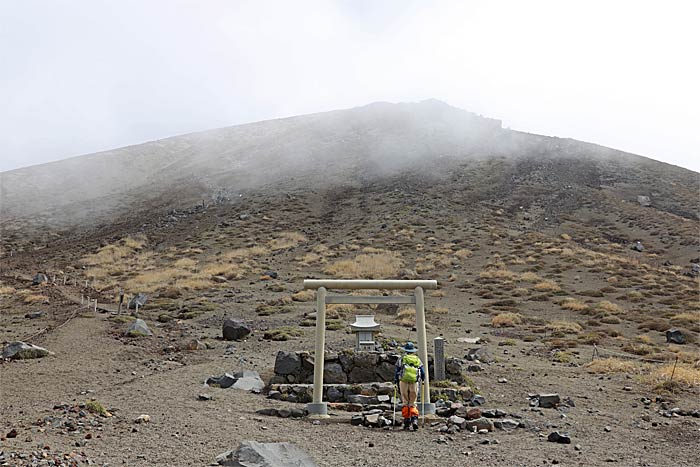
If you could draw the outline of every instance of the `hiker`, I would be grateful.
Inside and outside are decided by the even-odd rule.
[[[407,342],[403,349],[406,353],[397,362],[395,372],[394,383],[399,386],[402,403],[402,408],[403,426],[404,430],[408,430],[412,427],[414,431],[418,429],[418,417],[419,413],[416,405],[419,383],[425,378],[424,368],[420,358],[416,355],[417,349],[412,342]]]

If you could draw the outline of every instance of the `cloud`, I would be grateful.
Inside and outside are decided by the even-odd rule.
[[[4,135],[0,140],[1,170],[157,139],[171,135],[246,122],[361,105],[377,100],[410,101],[436,97],[459,107],[501,119],[511,128],[590,141],[700,170],[695,152],[700,145],[699,67],[693,51],[700,38],[693,22],[693,2],[529,2],[507,1],[472,2],[362,1],[146,1],[29,1],[1,3],[0,54],[0,100],[4,103],[0,118]]]

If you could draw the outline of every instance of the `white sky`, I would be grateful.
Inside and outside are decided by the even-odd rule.
[[[700,171],[700,1],[480,1],[348,0],[344,1],[104,0],[0,0],[0,171],[210,128],[366,104],[375,101],[414,101],[434,97],[455,106],[503,120],[505,126],[529,132],[580,139],[632,152]]]

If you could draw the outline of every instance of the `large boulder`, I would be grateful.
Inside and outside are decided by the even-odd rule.
[[[143,306],[147,303],[148,299],[147,295],[143,293],[139,293],[131,299],[128,303],[128,309],[136,309],[137,304],[139,308],[143,308]]]
[[[395,365],[394,365],[387,361],[383,362],[375,369],[379,381],[385,381],[389,382],[393,381],[395,372]]]
[[[233,340],[240,340],[247,336],[252,331],[250,327],[243,322],[236,319],[226,318],[223,323],[222,327],[222,331],[223,339],[230,341]]]
[[[639,195],[637,197],[637,201],[641,206],[646,207],[651,206],[651,200],[649,196]]]
[[[274,372],[278,375],[283,375],[298,374],[301,368],[301,357],[295,352],[278,351],[275,361]]]
[[[218,376],[211,376],[206,380],[206,384],[210,386],[217,386],[223,389],[231,388],[248,391],[252,391],[257,393],[261,392],[264,386],[264,383],[257,372],[245,370],[236,373],[232,375],[228,373]]]
[[[324,384],[343,384],[347,383],[347,374],[343,370],[342,366],[338,363],[329,363],[324,365]]]
[[[33,285],[38,285],[44,282],[48,282],[48,278],[45,274],[41,273],[37,273],[33,278],[33,282],[32,280]]]
[[[217,376],[212,376],[207,379],[205,383],[210,386],[215,386],[224,389],[231,387],[236,382],[236,378],[232,375],[226,372],[225,374]]]
[[[260,443],[252,441],[243,441],[237,450],[233,450],[223,453],[216,457],[216,463],[222,466],[244,467],[318,467],[312,459],[307,453],[297,446],[293,444],[285,442],[281,443]]]
[[[19,341],[8,344],[2,351],[2,358],[19,360],[22,359],[31,359],[40,358],[49,355],[49,351],[41,347],[31,344]]]
[[[252,391],[256,393],[260,393],[265,385],[257,372],[253,371],[245,370],[234,374],[235,381],[232,387],[235,389],[238,389],[248,391]]]
[[[153,335],[151,331],[143,319],[135,319],[129,326],[125,331],[125,335],[130,337],[149,336]]]
[[[665,334],[667,343],[682,344],[686,344],[686,340],[681,330],[677,329],[668,329]]]
[[[465,357],[468,361],[478,361],[484,363],[493,363],[493,358],[485,347],[475,348],[469,349]]]

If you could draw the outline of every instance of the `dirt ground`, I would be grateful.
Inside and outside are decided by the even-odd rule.
[[[455,465],[697,466],[700,456],[700,419],[690,416],[664,416],[665,409],[700,410],[700,388],[695,384],[665,386],[649,380],[655,371],[678,360],[690,373],[700,358],[697,343],[668,345],[663,330],[676,325],[697,342],[698,280],[684,275],[698,250],[697,222],[662,210],[644,209],[610,191],[582,190],[573,198],[544,195],[530,204],[521,204],[522,194],[502,183],[478,197],[470,187],[480,168],[472,165],[462,181],[421,187],[412,177],[324,192],[305,190],[252,193],[239,202],[170,214],[146,210],[107,225],[57,234],[17,237],[3,247],[0,281],[0,341],[25,340],[50,350],[54,355],[34,360],[0,363],[0,447],[7,465],[32,465],[31,453],[60,465],[161,466],[211,465],[217,455],[244,441],[290,441],[307,450],[320,466]],[[257,409],[295,405],[236,390],[204,386],[207,376],[250,369],[269,379],[278,350],[313,350],[313,327],[300,326],[314,302],[290,300],[306,277],[335,277],[327,267],[362,256],[400,259],[401,266],[387,277],[438,279],[440,292],[426,294],[429,341],[441,334],[446,340],[446,356],[462,357],[472,345],[458,343],[458,337],[482,337],[495,362],[468,376],[486,399],[486,408],[499,408],[528,426],[507,432],[443,435],[428,425],[416,433],[350,426],[346,413],[336,413],[319,426],[309,419],[283,419],[255,415]],[[227,278],[182,285],[180,298],[167,298],[169,287],[154,286],[149,303],[139,312],[154,332],[154,337],[123,337],[128,320],[113,316],[115,284],[139,280],[150,271],[173,271],[175,265],[220,266],[216,258],[262,245],[267,249],[264,257],[232,261],[241,269]],[[85,258],[111,245],[126,245],[124,238],[146,237],[128,270],[109,270],[97,280]],[[386,340],[415,340],[416,332],[397,322],[396,311],[374,310]],[[246,341],[230,343],[220,339],[223,316],[244,319],[254,330]],[[339,314],[340,327],[327,333],[327,348],[335,352],[353,346],[353,337],[346,327],[356,312]],[[616,356],[635,365],[629,371],[600,374],[588,370],[596,348],[600,358]],[[555,393],[575,404],[557,409],[530,408],[528,394]],[[32,286],[31,277],[39,271],[69,275],[68,284]],[[265,331],[289,326],[301,334],[283,342],[264,339]],[[97,296],[108,312],[96,312],[80,308],[80,295]],[[94,415],[79,405],[98,400],[112,416]],[[556,430],[572,435],[570,445],[547,442],[547,435]],[[195,338],[209,344],[207,350],[171,350]],[[276,249],[287,231],[295,232],[301,240]],[[644,252],[631,251],[627,242],[638,238],[647,246]],[[512,312],[515,321],[503,327],[493,323]],[[40,319],[25,319],[26,312],[45,311]],[[74,279],[92,281],[88,288],[71,284]],[[150,415],[149,423],[134,422],[142,414]],[[264,277],[267,270],[279,273],[276,279]],[[270,305],[272,312],[264,315],[258,307]],[[444,169],[447,177],[456,172],[453,166]],[[187,279],[200,277],[194,268]],[[205,392],[212,400],[197,399]]]

